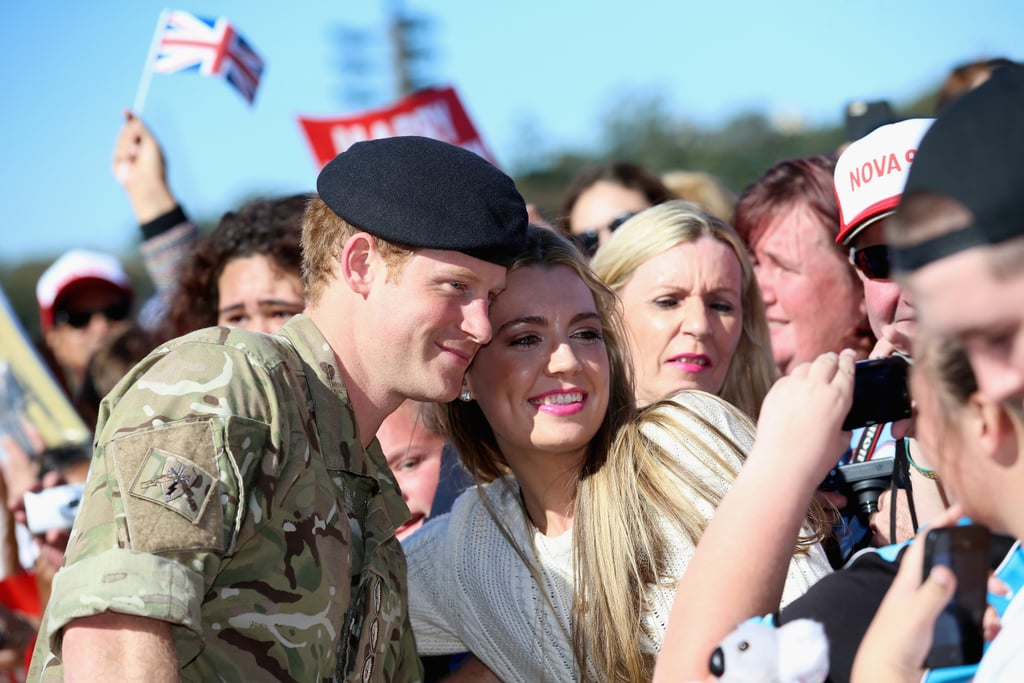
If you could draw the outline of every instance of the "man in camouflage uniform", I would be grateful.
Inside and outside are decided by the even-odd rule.
[[[471,152],[419,137],[359,143],[327,165],[318,180],[319,195],[307,210],[303,238],[307,309],[274,336],[215,327],[171,342],[140,363],[104,401],[89,481],[62,569],[56,578],[32,664],[31,679],[134,680],[415,681],[422,677],[407,614],[404,555],[393,531],[409,515],[374,435],[383,418],[407,398],[432,401],[454,400],[475,350],[491,338],[487,303],[504,285],[505,267],[524,244],[527,211],[511,180]]]

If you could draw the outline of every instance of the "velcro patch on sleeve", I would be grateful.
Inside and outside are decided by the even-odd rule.
[[[217,420],[202,420],[169,424],[113,439],[107,449],[113,454],[122,497],[130,547],[140,552],[158,552],[194,549],[224,550],[224,511],[220,501],[224,484],[219,478],[218,455],[223,451],[223,427]]]
[[[216,488],[216,480],[213,475],[186,458],[154,447],[149,449],[129,492],[131,496],[144,499],[165,507],[176,512],[193,524],[199,521],[213,492]]]

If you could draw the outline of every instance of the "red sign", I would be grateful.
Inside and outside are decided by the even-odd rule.
[[[465,111],[453,87],[420,90],[404,98],[391,107],[367,111],[356,115],[318,119],[299,117],[299,122],[303,129],[319,167],[323,166],[354,143],[366,140],[408,135],[416,135],[436,139],[466,148],[495,163]]]

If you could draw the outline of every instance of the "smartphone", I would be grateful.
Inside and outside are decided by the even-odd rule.
[[[24,502],[27,526],[32,534],[41,534],[51,529],[64,529],[71,528],[77,515],[85,484],[67,484],[44,489],[38,492],[26,492],[24,496]]]
[[[908,384],[909,363],[906,357],[897,354],[886,358],[858,361],[855,366],[855,382],[852,406],[843,423],[843,429],[847,430],[904,419],[911,416],[911,401]]]
[[[926,534],[923,577],[927,577],[934,565],[948,566],[956,574],[957,583],[954,595],[935,623],[932,645],[924,663],[925,668],[939,668],[977,663],[981,659],[983,651],[983,617],[986,607],[991,535],[986,527],[974,524],[933,529]]]

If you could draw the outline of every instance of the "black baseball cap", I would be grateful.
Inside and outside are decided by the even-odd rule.
[[[905,272],[912,271],[939,259],[972,247],[997,244],[1024,234],[1024,65],[1012,64],[995,69],[988,81],[962,96],[941,113],[921,141],[908,177],[900,207],[905,206],[912,198],[926,193],[954,199],[970,211],[974,221],[961,229],[913,244],[898,238],[902,221],[899,207],[890,225],[898,237],[889,241],[894,268]]]

